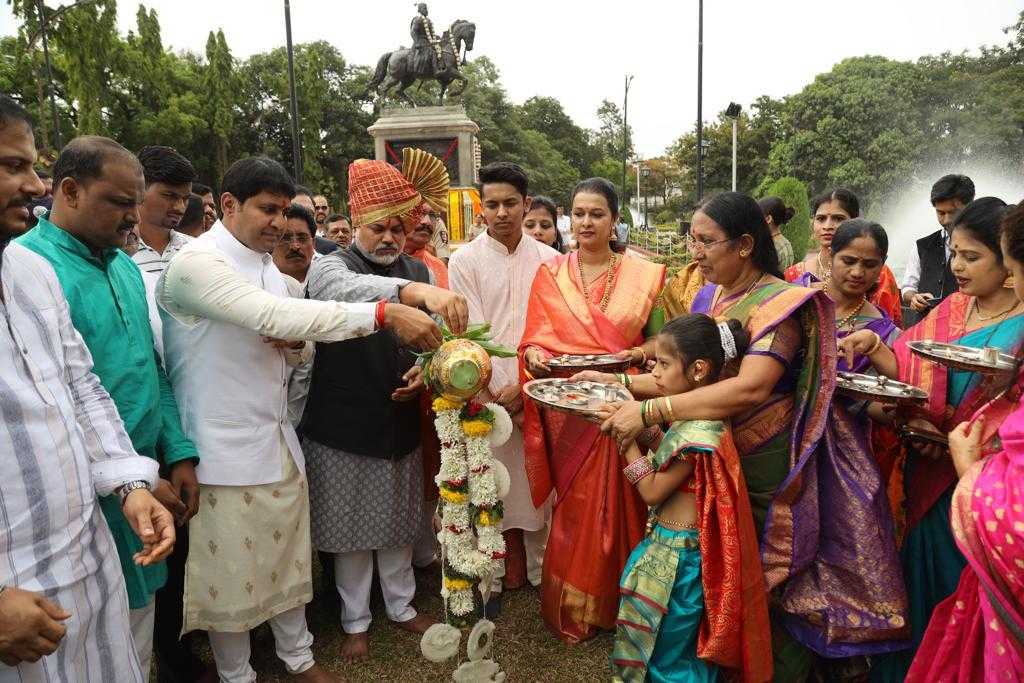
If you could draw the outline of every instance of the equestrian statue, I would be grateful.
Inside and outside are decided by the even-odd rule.
[[[411,49],[402,48],[382,55],[378,61],[375,72],[367,87],[366,94],[375,93],[381,98],[387,97],[396,86],[400,86],[396,93],[399,98],[415,107],[415,103],[406,90],[417,81],[421,82],[436,80],[440,85],[439,104],[443,106],[446,93],[450,85],[457,80],[462,86],[449,94],[460,96],[468,83],[459,70],[459,66],[466,63],[465,54],[473,49],[475,34],[475,24],[464,20],[457,20],[438,38],[435,32],[425,2],[417,5],[417,14],[411,22],[410,31],[413,42]]]

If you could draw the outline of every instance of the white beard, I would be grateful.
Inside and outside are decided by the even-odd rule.
[[[391,255],[379,255],[375,253],[370,253],[359,244],[358,241],[353,241],[352,245],[356,248],[368,259],[372,262],[379,265],[386,266],[392,265],[401,256],[401,250]]]

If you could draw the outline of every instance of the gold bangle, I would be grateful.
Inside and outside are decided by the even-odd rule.
[[[645,352],[642,346],[637,346],[630,349],[631,353],[634,351],[639,351],[641,359],[638,365],[642,367],[642,366],[646,365],[647,357]]]
[[[666,408],[667,414],[667,420],[670,422],[674,422],[674,412],[672,408],[671,399],[667,396],[663,397]]]
[[[869,356],[875,353],[878,349],[882,343],[880,335],[876,332],[872,331],[875,337],[875,342],[873,346],[867,351],[866,350],[865,356]]]

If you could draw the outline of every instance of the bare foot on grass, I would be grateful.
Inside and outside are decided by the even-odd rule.
[[[346,634],[342,642],[340,650],[340,655],[343,661],[350,664],[364,661],[368,658],[369,650],[369,641],[367,632],[362,633]]]
[[[322,669],[319,665],[314,664],[314,666],[300,673],[292,675],[292,679],[296,681],[300,681],[304,683],[343,683],[344,679],[328,673]]]
[[[396,626],[411,633],[422,634],[431,626],[437,622],[437,620],[424,614],[417,614],[415,618],[402,622],[394,622]]]

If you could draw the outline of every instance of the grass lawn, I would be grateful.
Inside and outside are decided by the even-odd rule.
[[[541,618],[538,589],[528,586],[505,594],[502,614],[496,623],[493,657],[498,661],[510,682],[604,681],[609,677],[608,660],[612,643],[610,632],[577,646],[568,646],[555,639],[545,627]],[[387,618],[378,587],[375,582],[373,604],[374,621],[370,629],[371,658],[368,662],[357,665],[343,664],[337,655],[342,637],[337,594],[320,592],[307,609],[310,628],[314,636],[314,654],[318,663],[328,671],[342,676],[346,681],[450,681],[456,663],[435,664],[426,660],[419,651],[419,637],[394,627]],[[268,626],[262,625],[253,635],[253,663],[260,681],[290,681],[289,677],[274,653],[274,641]],[[438,572],[417,572],[417,593],[414,605],[419,611],[441,619]],[[468,629],[464,629],[461,651],[464,658]],[[208,650],[203,653],[204,658],[212,659]],[[319,575],[314,575],[315,585],[319,585]],[[315,573],[319,563],[314,562]]]

